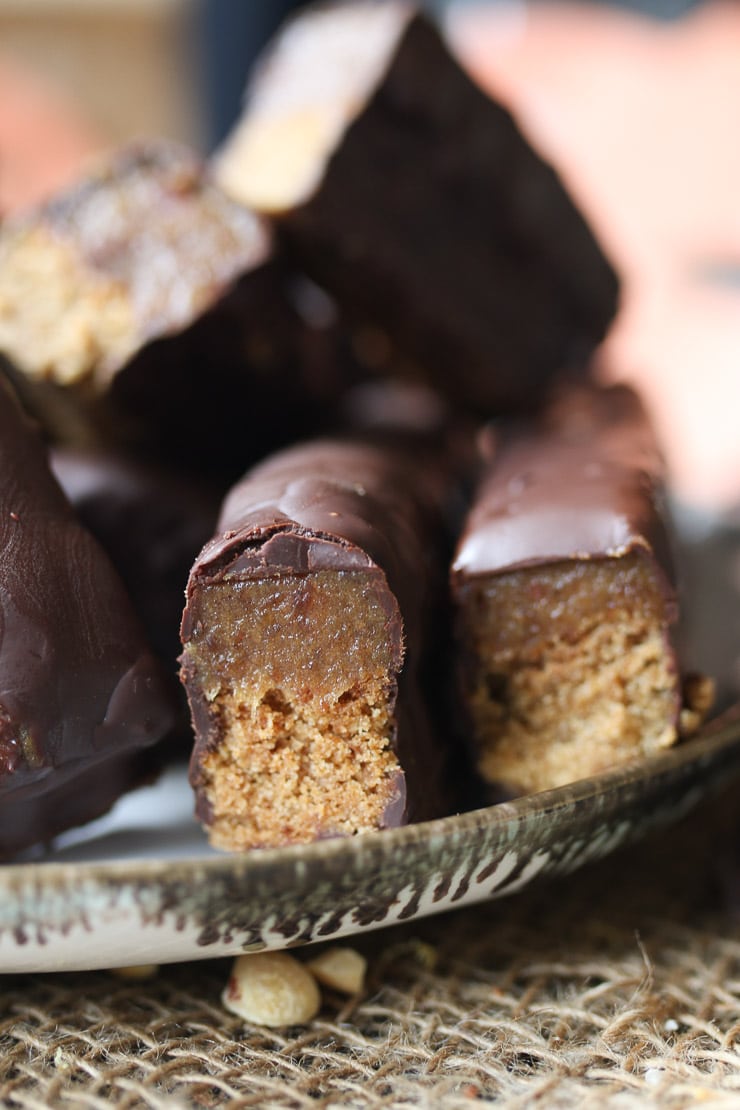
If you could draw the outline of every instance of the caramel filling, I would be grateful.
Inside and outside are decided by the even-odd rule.
[[[195,634],[185,651],[185,664],[208,701],[219,739],[201,761],[202,784],[212,815],[209,832],[214,846],[237,850],[311,841],[322,836],[348,835],[378,827],[395,794],[398,763],[391,747],[397,663],[389,637],[389,617],[377,578],[371,573],[319,571],[307,575],[213,583],[200,592],[196,606]]]
[[[470,652],[471,673],[466,693],[472,713],[478,767],[484,779],[523,794],[562,785],[666,748],[677,740],[678,681],[666,641],[664,599],[645,558],[634,554],[625,557],[574,561],[516,571],[476,582],[465,590],[461,621],[464,649]]]

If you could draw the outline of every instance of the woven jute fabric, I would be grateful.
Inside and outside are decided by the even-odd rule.
[[[38,1110],[42,1107],[272,1107],[296,1110],[324,1107],[470,1107],[485,1101],[511,1107],[740,1106],[740,917],[737,910],[737,789],[705,804],[683,823],[568,879],[542,883],[511,898],[370,934],[350,942],[367,956],[370,968],[363,997],[348,1001],[327,992],[320,1016],[304,1027],[275,1032],[246,1024],[223,1008],[220,999],[231,963],[223,960],[164,967],[145,982],[122,980],[109,972],[3,977],[0,1025],[0,1101],[2,1106]]]

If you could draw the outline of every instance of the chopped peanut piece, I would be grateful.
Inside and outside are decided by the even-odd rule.
[[[320,984],[348,995],[357,995],[363,989],[367,964],[366,959],[354,949],[342,947],[331,947],[307,963],[307,967]]]
[[[687,737],[699,729],[713,705],[716,693],[716,684],[714,679],[703,675],[691,673],[685,676],[682,685],[682,707],[679,717],[679,732],[682,737]]]
[[[226,1008],[249,1022],[275,1028],[308,1022],[319,1010],[321,999],[316,981],[300,962],[285,952],[245,954],[235,960],[227,986],[222,996],[222,1002]]]

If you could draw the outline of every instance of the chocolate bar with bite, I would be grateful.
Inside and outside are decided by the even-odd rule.
[[[216,846],[228,849],[276,846],[392,826],[441,814],[450,805],[442,744],[425,691],[442,633],[437,619],[446,533],[441,522],[440,481],[424,450],[331,439],[299,445],[271,457],[246,475],[227,497],[215,537],[198,556],[190,576],[182,628],[182,677],[188,693],[197,740],[190,770],[199,814]]]
[[[231,200],[213,183],[196,155],[175,144],[163,141],[131,144],[117,151],[81,181],[38,208],[7,221],[0,231],[0,353],[39,390],[25,389],[24,401],[44,423],[49,415],[50,435],[55,442],[122,444],[172,465],[233,480],[250,462],[319,423],[332,387],[321,336],[305,324],[290,298],[286,273],[275,253],[271,228],[263,219]],[[65,393],[65,403],[54,403],[52,386]],[[78,409],[73,420],[69,395]],[[250,436],[242,433],[248,419]]]
[[[532,149],[508,111],[481,91],[454,60],[432,22],[405,0],[314,5],[287,24],[268,51],[248,88],[244,115],[216,157],[216,177],[228,193],[273,219],[288,250],[306,271],[334,296],[357,328],[390,342],[392,370],[424,377],[454,399],[487,416],[495,412],[536,407],[546,384],[566,365],[581,373],[616,311],[617,277],[554,170]]]
[[[561,785],[669,747],[707,708],[708,685],[698,680],[689,683],[693,705],[682,708],[682,683],[675,643],[677,602],[662,491],[662,464],[647,418],[635,394],[624,388],[569,394],[554,405],[539,423],[501,433],[477,492],[454,558],[451,575],[454,602],[460,687],[473,740],[475,761],[482,779],[512,793],[527,793]]]
[[[139,781],[146,762],[143,751],[166,735],[174,722],[176,704],[171,686],[149,647],[122,585],[104,552],[79,522],[48,468],[44,448],[5,381],[0,379],[0,719],[0,856],[7,857],[70,826],[97,817],[124,791]]]

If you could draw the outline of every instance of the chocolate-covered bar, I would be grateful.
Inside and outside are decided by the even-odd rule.
[[[183,625],[182,679],[187,689],[196,735],[190,778],[197,794],[197,811],[215,845],[231,850],[294,843],[391,826],[440,814],[446,805],[442,750],[423,691],[433,649],[443,637],[437,618],[443,541],[437,476],[423,452],[327,439],[291,448],[258,465],[228,494],[215,537],[198,556],[189,579]]]
[[[122,585],[102,549],[78,521],[48,467],[43,446],[5,382],[0,382],[0,855],[6,857],[35,842],[45,840],[72,824],[96,818],[125,790],[141,779],[143,750],[164,736],[173,724],[175,704],[167,678],[148,646]]]
[[[201,487],[166,469],[144,464],[121,453],[108,450],[55,447],[48,453],[51,469],[79,519],[103,547],[119,575],[146,632],[148,642],[169,669],[175,672],[180,649],[179,629],[186,583],[194,558],[213,533],[220,500],[208,487]]]
[[[582,778],[674,744],[682,728],[696,723],[707,688],[691,683],[695,704],[682,715],[682,683],[675,648],[677,601],[662,501],[662,465],[647,419],[634,393],[619,389],[566,396],[537,424],[502,434],[477,492],[453,561],[452,572],[460,685],[472,733],[476,766],[483,779],[516,794],[540,790]]]
[[[69,442],[58,422],[68,423],[69,407],[49,404],[49,384],[73,394],[85,417],[72,431],[73,442],[117,441],[194,471],[238,476],[249,462],[317,422],[327,395],[326,366],[318,337],[307,328],[288,297],[285,274],[274,253],[272,231],[264,220],[226,196],[209,178],[199,160],[187,150],[167,141],[125,146],[82,181],[39,208],[6,222],[0,230],[0,352],[30,380],[46,386],[37,411],[42,420],[51,413],[51,436]]]
[[[216,176],[226,191],[274,220],[288,250],[336,299],[357,326],[371,327],[395,349],[394,370],[427,375],[441,391],[487,415],[512,408],[534,408],[541,400],[543,386],[564,367],[581,370],[615,313],[617,277],[553,169],[534,152],[505,108],[485,95],[459,67],[429,19],[404,0],[313,5],[283,28],[248,86],[244,115],[216,158]]]

